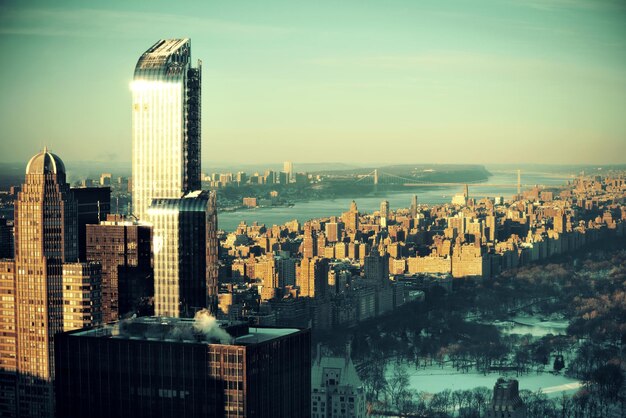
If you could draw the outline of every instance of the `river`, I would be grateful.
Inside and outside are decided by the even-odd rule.
[[[453,187],[449,186],[426,190],[418,187],[411,188],[407,187],[407,191],[373,192],[369,195],[364,196],[296,202],[293,207],[275,207],[261,208],[232,212],[218,213],[218,222],[219,228],[229,232],[233,231],[242,220],[250,224],[255,221],[266,226],[279,225],[295,219],[301,222],[316,218],[339,215],[349,209],[351,201],[356,200],[360,212],[372,212],[379,209],[382,200],[388,200],[392,209],[409,207],[414,194],[418,194],[418,203],[431,205],[449,202],[454,194],[462,193],[463,186]],[[492,175],[486,183],[494,186],[475,184],[469,184],[469,196],[475,198],[503,196],[509,198],[516,193],[517,173],[514,169],[509,171],[492,171]],[[522,183],[527,188],[532,185],[556,186],[565,184],[571,175],[562,174],[530,172],[522,172]],[[506,187],[498,185],[511,185]]]

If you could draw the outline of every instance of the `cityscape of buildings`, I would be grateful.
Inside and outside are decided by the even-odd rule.
[[[189,39],[160,40],[139,57],[132,82],[132,177],[113,181],[110,173],[102,174],[98,187],[70,187],[62,158],[45,148],[27,162],[24,183],[10,192],[15,196],[13,223],[0,218],[0,416],[39,417],[135,417],[207,416],[212,417],[364,417],[368,412],[363,386],[347,346],[345,356],[312,354],[311,340],[316,332],[354,325],[390,312],[408,303],[420,303],[434,286],[451,293],[455,279],[487,281],[505,271],[579,250],[608,238],[626,236],[626,178],[621,172],[600,176],[581,176],[558,188],[535,187],[506,197],[474,198],[468,185],[446,205],[420,205],[417,194],[404,208],[394,208],[384,199],[378,211],[363,214],[354,200],[342,215],[275,225],[241,223],[234,232],[220,231],[216,188],[235,183],[298,185],[311,179],[287,161],[280,173],[217,175],[202,179],[200,107],[202,64],[192,67]],[[526,416],[516,381],[497,381],[489,416]],[[132,194],[132,206],[121,213],[111,197],[111,187]],[[257,197],[244,197],[242,206],[257,207]],[[202,180],[209,180],[211,190],[202,190]]]

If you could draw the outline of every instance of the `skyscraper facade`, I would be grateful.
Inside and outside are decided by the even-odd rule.
[[[134,72],[134,79],[131,85],[132,95],[132,165],[133,191],[133,213],[140,219],[145,219],[147,210],[154,198],[180,198],[184,193],[201,189],[200,158],[201,127],[200,122],[201,64],[199,60],[197,68],[191,68],[191,52],[189,39],[160,40],[147,50],[139,59]]]
[[[78,251],[77,204],[66,180],[65,167],[60,158],[45,149],[30,160],[27,166],[25,183],[15,202],[15,260],[4,259],[0,261],[1,328],[0,349],[0,416],[49,417],[54,415],[53,381],[55,376],[53,343],[55,334],[72,329],[98,325],[101,319],[100,306],[100,263],[76,263]]]
[[[194,191],[178,199],[154,199],[147,212],[148,218],[153,226],[155,312],[156,316],[185,317],[193,316],[196,311],[206,307],[215,314],[217,307],[218,287],[217,283],[218,269],[218,254],[216,200],[215,192]]]
[[[54,412],[53,402],[52,381],[54,377],[54,357],[53,338],[56,333],[63,331],[63,262],[76,261],[78,253],[77,207],[66,179],[65,167],[60,158],[45,149],[30,159],[26,169],[26,180],[15,203],[16,321],[16,336],[18,383],[18,411],[20,416],[49,416]]]

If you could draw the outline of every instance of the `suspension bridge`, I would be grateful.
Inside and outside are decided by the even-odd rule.
[[[521,184],[521,170],[517,171],[517,183],[505,184],[489,183],[477,181],[465,182],[421,182],[415,178],[410,178],[383,172],[376,169],[369,173],[357,176],[355,183],[379,185],[400,185],[408,187],[455,187],[469,185],[473,185],[482,187],[503,188],[517,188],[518,195],[523,188],[532,187],[537,186],[534,184]]]

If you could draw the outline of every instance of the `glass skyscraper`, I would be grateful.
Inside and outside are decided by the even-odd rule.
[[[154,199],[147,212],[153,226],[155,312],[156,316],[185,317],[193,317],[196,312],[207,307],[212,313],[216,313],[218,282],[218,252],[216,202],[216,192],[202,191],[194,191],[179,199]]]
[[[190,39],[159,40],[138,59],[131,85],[132,95],[132,164],[133,198],[133,213],[141,220],[146,219],[146,212],[153,198],[180,198],[184,193],[201,189],[200,176],[200,148],[201,126],[200,121],[201,65],[199,60],[197,69],[191,67]]]

